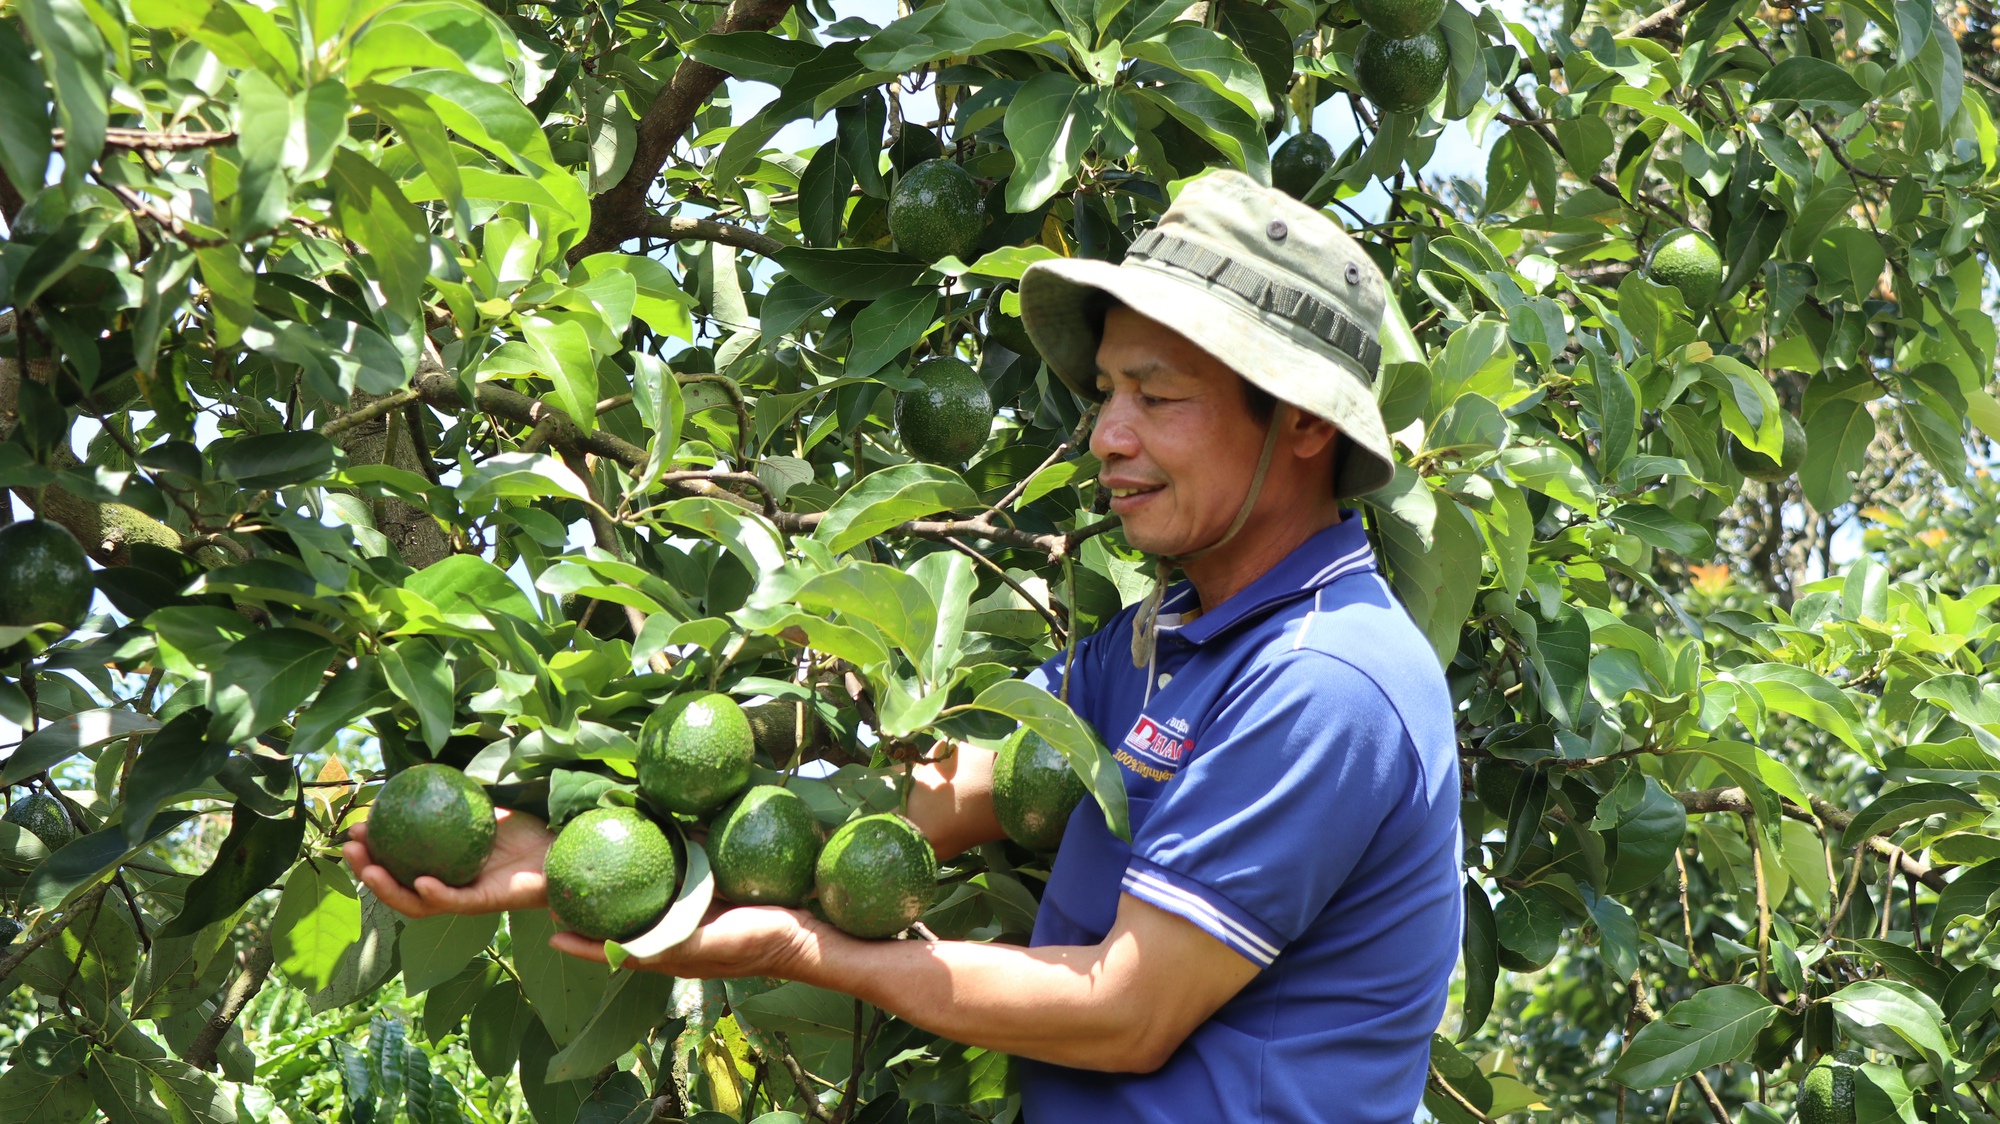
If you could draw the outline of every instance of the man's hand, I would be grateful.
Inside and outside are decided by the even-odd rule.
[[[342,853],[355,874],[381,901],[407,917],[419,918],[448,913],[476,914],[548,907],[543,869],[545,856],[555,836],[539,818],[502,808],[496,810],[497,828],[493,849],[475,881],[463,887],[452,887],[429,875],[417,877],[414,887],[404,887],[371,856],[366,844],[366,823],[354,824]]]
[[[686,978],[710,979],[761,976],[787,976],[795,970],[808,942],[824,938],[823,927],[806,912],[771,906],[740,906],[718,903],[689,938],[653,958],[626,960],[626,967]],[[603,943],[563,930],[549,940],[556,950],[584,959],[604,962]]]

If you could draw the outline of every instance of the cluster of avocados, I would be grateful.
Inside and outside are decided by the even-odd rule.
[[[780,785],[751,784],[759,737],[751,715],[728,696],[711,692],[679,697],[649,717],[639,736],[638,806],[599,806],[576,815],[562,826],[545,859],[549,907],[567,928],[594,940],[628,940],[655,926],[673,901],[684,860],[677,850],[679,835],[662,829],[674,817],[687,817],[707,827],[706,849],[718,893],[730,902],[804,908],[812,898],[829,921],[851,936],[889,938],[909,928],[933,901],[939,865],[928,841],[909,820],[892,813],[866,815],[843,823],[825,841],[813,811],[798,793]],[[473,881],[492,850],[496,830],[493,806],[481,786],[447,764],[422,764],[401,771],[383,787],[370,812],[368,843],[378,862],[406,886],[425,874],[457,886]],[[1053,851],[1085,788],[1062,754],[1025,728],[1005,743],[996,764],[993,801],[1003,827],[1013,840],[1036,851]],[[44,815],[39,806],[22,811],[25,800],[7,815]]]
[[[1410,114],[1426,108],[1444,87],[1449,58],[1446,42],[1438,24],[1444,9],[1444,0],[1356,0],[1356,10],[1368,28],[1354,50],[1354,73],[1364,95],[1381,110]]]
[[[10,665],[37,655],[48,644],[82,625],[92,601],[94,583],[84,549],[70,532],[59,524],[39,517],[0,526],[0,629],[55,625],[60,631],[53,636],[46,630],[0,646],[0,665]]]

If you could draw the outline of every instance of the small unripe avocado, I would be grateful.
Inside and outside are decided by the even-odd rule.
[[[950,255],[969,261],[976,249],[984,223],[978,186],[964,169],[949,160],[931,160],[915,166],[900,178],[891,196],[888,211],[888,224],[898,251],[925,262],[934,262]]]
[[[1427,32],[1437,25],[1444,9],[1444,0],[1355,0],[1356,12],[1371,30],[1392,38],[1406,38]]]
[[[1726,445],[1731,463],[1745,476],[1751,479],[1766,482],[1781,481],[1796,473],[1802,465],[1807,452],[1807,438],[1802,425],[1789,413],[1783,413],[1781,417],[1784,435],[1781,458],[1775,461],[1763,453],[1742,443],[1732,434],[1727,436]]]
[[[653,926],[672,901],[677,882],[673,849],[660,828],[634,808],[596,808],[581,813],[566,824],[549,850],[544,865],[550,908],[567,928],[593,940],[626,940]]]
[[[961,465],[986,442],[996,413],[988,387],[971,366],[953,357],[935,357],[917,364],[909,376],[923,384],[921,389],[899,391],[893,411],[897,432],[905,448],[918,459],[937,464]]]
[[[419,876],[430,875],[453,887],[474,882],[491,852],[497,828],[493,804],[483,788],[457,768],[427,762],[402,770],[386,783],[369,810],[366,842],[371,856],[405,886],[412,885]]]
[[[1797,1105],[1799,1124],[1856,1124],[1857,1114],[1855,1085],[1859,1057],[1851,1055],[1826,1055],[1815,1062],[1801,1082]]]
[[[829,920],[847,934],[868,939],[891,937],[909,928],[932,902],[938,870],[935,855],[929,843],[908,820],[894,814],[878,814],[852,820],[840,827],[821,851],[815,872],[820,903]]]
[[[85,622],[94,592],[94,582],[84,548],[66,528],[47,519],[31,518],[0,527],[0,627],[23,627],[52,623],[60,626],[63,636]],[[33,656],[42,649],[28,638],[0,648],[0,665],[11,664]]]
[[[685,815],[703,815],[722,806],[749,784],[756,749],[750,722],[739,705],[727,696],[708,692],[688,701],[678,712],[664,711],[649,719],[641,730],[637,780],[642,794],[660,809]]]
[[[76,839],[76,831],[59,800],[46,792],[36,791],[22,796],[10,805],[0,820],[20,827],[39,839],[47,850],[53,852]]]
[[[1724,279],[1723,261],[1720,252],[1712,238],[1704,232],[1686,227],[1669,231],[1656,242],[1648,256],[1646,269],[1648,278],[1657,284],[1673,286],[1679,291],[1685,304],[1697,317],[1714,303]]]
[[[1271,170],[1272,186],[1302,201],[1332,166],[1335,158],[1330,143],[1317,133],[1302,133],[1289,138],[1272,157]]]
[[[1355,49],[1354,60],[1355,75],[1363,94],[1381,109],[1394,112],[1413,113],[1426,108],[1443,88],[1449,61],[1449,53],[1441,31],[1434,29],[1406,38],[1391,38],[1371,30],[1365,33]]]

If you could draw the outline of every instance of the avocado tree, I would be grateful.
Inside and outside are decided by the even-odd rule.
[[[1912,1],[1573,3],[1527,12],[1385,0],[948,0],[877,25],[814,2],[4,0],[0,18],[0,475],[35,549],[0,550],[0,714],[21,731],[0,762],[11,813],[0,825],[0,1120],[457,1122],[1011,1120],[1010,1063],[799,983],[670,981],[560,957],[547,914],[405,920],[349,879],[336,846],[391,776],[428,761],[462,771],[500,807],[555,820],[635,805],[647,720],[715,692],[744,704],[756,737],[753,779],[795,793],[822,831],[898,809],[911,763],[1030,730],[1072,767],[1096,813],[1123,828],[1123,788],[1094,732],[1020,675],[1144,594],[1150,569],[1101,513],[1084,407],[1041,365],[1018,320],[1013,284],[1038,259],[1120,256],[1188,176],[1232,165],[1324,207],[1366,243],[1393,287],[1376,394],[1407,462],[1362,511],[1396,587],[1453,682],[1466,787],[1466,955],[1425,1098],[1437,1119],[1549,1118],[1987,1120],[2000,1063],[2000,953],[1989,936],[2000,858],[1991,830],[2000,747],[1987,437],[2000,435],[1989,256],[2000,243],[1989,11]],[[1049,857],[1009,842],[951,860],[912,936],[1024,941]],[[703,842],[654,808],[674,851],[675,900],[648,938],[670,941],[715,893]],[[1445,129],[1469,129],[1490,155],[1480,184],[1426,172]],[[748,114],[729,101],[759,82],[777,94]]]

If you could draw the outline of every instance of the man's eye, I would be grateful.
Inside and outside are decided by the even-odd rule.
[[[1164,398],[1147,395],[1140,395],[1141,399],[1144,404],[1148,406],[1156,406],[1164,403],[1170,400]]]

